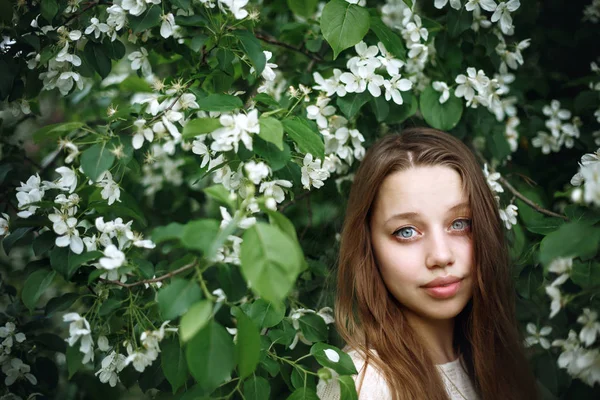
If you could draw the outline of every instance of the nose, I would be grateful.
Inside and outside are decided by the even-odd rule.
[[[427,242],[426,265],[428,269],[437,268],[444,268],[454,263],[454,256],[450,242],[451,238],[448,237],[446,233],[442,231],[436,232],[431,231]]]

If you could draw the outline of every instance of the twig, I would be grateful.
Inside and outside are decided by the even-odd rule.
[[[87,7],[84,8],[79,12],[70,16],[71,17],[67,18],[63,24],[65,27],[68,23],[77,18],[84,13],[95,6],[101,4],[103,0],[98,0],[100,1],[89,3]]]
[[[297,196],[292,200],[280,206],[279,209],[280,212],[284,212],[288,207],[296,203],[302,199],[310,194],[310,191],[307,191]]]
[[[308,221],[299,238],[301,240],[302,240],[308,230],[312,225],[312,210],[311,206],[310,197],[310,192],[308,192],[309,194],[306,198],[307,204]]]
[[[532,208],[540,213],[550,216],[560,218],[568,222],[569,218],[563,215],[553,212],[542,207],[525,196],[521,193],[508,182],[503,176],[498,179],[500,183],[508,189],[513,195],[521,200]],[[473,151],[482,164],[487,164],[487,162],[483,156],[479,151]]]
[[[197,263],[196,258],[194,261],[180,268],[170,272],[157,278],[149,279],[144,280],[128,284],[113,280],[109,280],[101,278],[100,279],[102,282],[114,284],[122,287],[129,288],[145,284],[154,283],[159,282],[165,280],[182,273],[186,271],[195,267]]]
[[[312,60],[317,61],[322,63],[323,59],[317,55],[305,49],[296,47],[287,43],[282,42],[274,38],[261,33],[255,33],[255,36],[259,39],[265,42],[272,44],[292,50],[300,53],[308,57]]]
[[[553,212],[549,210],[545,209],[536,203],[526,197],[518,191],[504,178],[500,176],[499,180],[503,186],[504,186],[512,192],[512,194],[521,200],[532,208],[541,213],[550,216],[560,218],[568,222],[569,218],[563,215]]]

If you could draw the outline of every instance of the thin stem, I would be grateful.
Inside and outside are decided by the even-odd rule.
[[[532,208],[541,213],[550,216],[560,218],[568,222],[569,218],[566,216],[553,212],[542,207],[536,203],[526,197],[514,188],[504,177],[500,177],[499,180],[503,186],[513,193],[513,195],[521,200]]]
[[[109,280],[101,278],[100,279],[102,282],[114,284],[122,287],[129,288],[145,284],[160,282],[187,271],[195,267],[197,263],[196,259],[190,263],[180,268],[163,275],[157,278],[149,279],[144,280],[128,284],[113,280]]]
[[[280,41],[275,38],[262,33],[257,33],[254,34],[257,38],[265,42],[272,44],[294,51],[302,54],[308,57],[312,60],[319,62],[323,62],[323,59],[317,55],[303,48],[294,46]]]

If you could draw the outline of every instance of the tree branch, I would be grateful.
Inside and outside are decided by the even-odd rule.
[[[275,37],[268,36],[262,33],[257,33],[254,34],[257,38],[265,42],[279,46],[302,54],[306,56],[312,60],[319,62],[323,62],[323,59],[317,55],[303,48],[296,47],[292,45],[282,42],[274,38]]]
[[[499,180],[503,186],[505,186],[508,190],[512,192],[513,195],[521,200],[532,208],[541,213],[549,216],[554,217],[560,218],[568,222],[569,218],[563,215],[553,212],[549,210],[545,209],[536,203],[532,201],[526,197],[517,190],[504,178],[500,176]]]
[[[508,182],[505,178],[501,176],[498,180],[499,180],[501,184],[507,188],[513,195],[521,200],[539,213],[547,215],[552,217],[556,217],[564,220],[568,222],[569,218],[565,216],[546,209],[542,207],[525,196],[521,193]],[[483,156],[479,151],[474,150],[475,154],[482,164],[488,164],[488,163]]]
[[[197,265],[197,259],[194,259],[194,261],[180,268],[170,272],[157,278],[148,279],[128,284],[113,280],[109,280],[101,278],[99,279],[103,282],[117,285],[122,287],[129,288],[145,284],[160,282],[182,273],[193,268]]]

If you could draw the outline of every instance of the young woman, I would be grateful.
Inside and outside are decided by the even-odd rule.
[[[413,128],[396,135],[386,136],[369,149],[356,174],[349,198],[341,241],[336,304],[336,325],[359,372],[355,379],[360,400],[431,400],[464,399],[533,400],[538,398],[534,379],[524,354],[514,310],[514,299],[508,255],[496,201],[474,156],[464,144],[449,134],[426,128]],[[319,383],[318,391],[321,400],[339,399],[339,387],[335,381]]]

